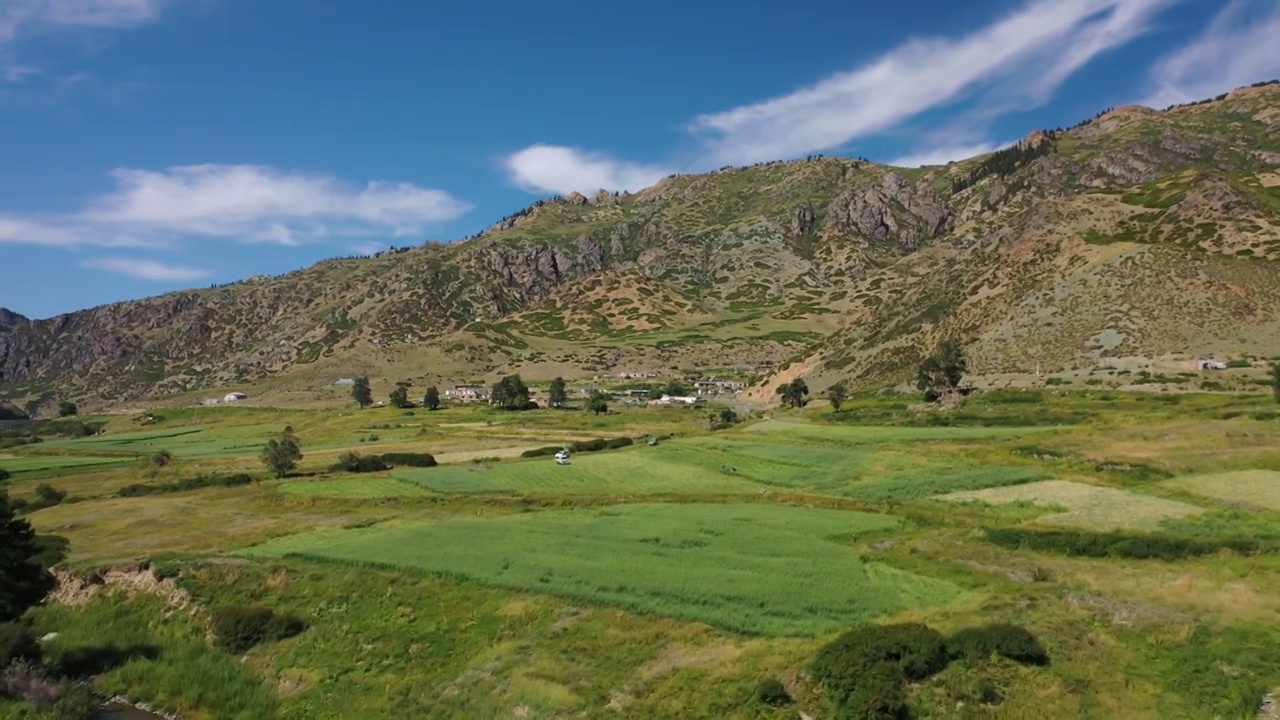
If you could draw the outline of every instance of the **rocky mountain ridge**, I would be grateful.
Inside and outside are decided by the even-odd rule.
[[[113,304],[35,322],[0,312],[0,397],[66,396],[112,400],[258,381],[311,384],[334,373],[459,379],[515,370],[587,375],[612,367],[804,366],[819,385],[838,377],[869,385],[894,380],[941,336],[963,336],[980,371],[1000,372],[1097,363],[1108,357],[1172,351],[1280,352],[1280,323],[1268,301],[1280,281],[1280,86],[1266,85],[1167,111],[1120,107],[1070,129],[1038,131],[1013,148],[945,166],[903,170],[836,156],[767,163],[706,174],[672,176],[637,194],[572,195],[536,203],[467,240],[398,250],[367,259],[331,260],[285,275]]]

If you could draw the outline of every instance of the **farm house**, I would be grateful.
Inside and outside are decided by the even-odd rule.
[[[223,403],[231,403],[247,399],[249,397],[246,393],[239,391],[232,391],[225,395],[223,399]]]

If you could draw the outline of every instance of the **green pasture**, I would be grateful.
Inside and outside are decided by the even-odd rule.
[[[299,535],[269,541],[244,552],[253,557],[295,556],[464,576],[489,584],[699,622],[745,633],[771,635],[815,635],[901,612],[944,607],[961,601],[966,593],[949,582],[866,561],[849,543],[863,535],[893,531],[901,525],[895,517],[834,510],[758,505],[657,504],[617,506],[602,510],[557,510],[490,519],[462,519]]]
[[[700,464],[688,462],[697,454],[696,450],[670,443],[655,447],[644,446],[618,451],[575,455],[569,465],[557,465],[551,457],[510,462],[396,469],[392,476],[438,493],[509,493],[539,495],[628,495],[742,493],[758,492],[761,487],[741,477],[722,471],[711,462]]]
[[[116,457],[77,455],[0,455],[0,467],[14,475],[21,473],[45,471],[68,471],[86,468],[109,466],[134,461],[129,457]]]
[[[301,480],[282,483],[279,487],[281,491],[297,496],[323,498],[346,499],[368,499],[425,495],[429,492],[418,485],[392,477],[381,476],[371,477],[339,478],[316,480]]]
[[[837,443],[849,445],[865,445],[924,442],[960,442],[1001,440],[1057,431],[1056,427],[945,427],[876,426],[866,425],[822,425],[786,419],[771,419],[748,426],[744,432],[799,442],[818,443]]]

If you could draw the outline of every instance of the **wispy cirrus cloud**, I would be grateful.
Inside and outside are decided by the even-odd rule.
[[[172,245],[192,236],[297,245],[325,238],[364,237],[373,234],[400,236],[414,235],[432,224],[457,218],[472,207],[443,191],[402,183],[372,181],[358,187],[326,174],[279,170],[265,166],[206,164],[174,167],[164,170],[118,169],[110,172],[118,187],[89,201],[80,211],[64,215],[24,216],[0,212],[0,242],[21,242],[54,246],[92,245],[148,247]]]
[[[160,0],[5,0],[0,6],[0,42],[11,42],[22,33],[72,28],[127,29],[156,21],[160,16],[164,2]]]
[[[969,122],[982,124],[970,137],[930,144],[908,153],[907,162],[934,161],[968,148],[988,148],[994,143],[980,136],[995,116],[1016,110],[1037,107],[1052,98],[1061,84],[1098,56],[1148,32],[1155,17],[1181,0],[1029,0],[1020,8],[965,36],[912,39],[852,70],[841,72],[785,95],[695,117],[686,129],[700,142],[700,151],[679,165],[681,170],[698,170],[794,157],[839,148],[857,139],[877,135],[927,112],[967,102],[974,104]],[[588,192],[602,179],[616,181],[606,189],[620,189],[622,180],[661,176],[667,172],[632,173],[600,171],[648,166],[567,147],[535,145],[509,157],[505,165],[515,183],[530,190],[565,192],[569,188]]]
[[[213,274],[206,270],[180,265],[172,265],[150,260],[117,257],[91,259],[83,263],[84,267],[122,274],[139,279],[155,281],[188,281],[210,277]]]
[[[1151,91],[1140,103],[1155,108],[1202,99],[1254,82],[1280,78],[1280,4],[1273,0],[1233,0],[1224,7],[1205,30],[1189,44],[1161,58],[1150,72]]]

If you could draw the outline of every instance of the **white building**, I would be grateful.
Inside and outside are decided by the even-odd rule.
[[[232,391],[224,396],[223,401],[225,403],[232,403],[247,399],[249,397],[246,393],[238,391]]]

